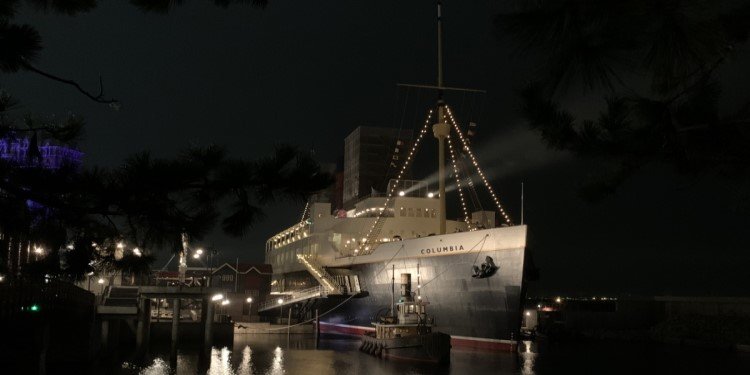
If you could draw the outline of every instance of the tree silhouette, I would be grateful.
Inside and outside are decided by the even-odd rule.
[[[537,130],[549,147],[573,152],[578,155],[607,161],[609,170],[582,190],[587,198],[598,199],[613,192],[636,171],[650,163],[668,163],[681,173],[696,175],[713,172],[747,182],[746,173],[750,164],[750,99],[744,98],[745,104],[731,111],[721,111],[721,85],[717,71],[726,66],[730,69],[737,52],[747,41],[750,30],[750,4],[737,2],[713,2],[698,0],[643,0],[611,1],[560,0],[540,2],[527,2],[514,12],[498,15],[494,23],[501,34],[510,36],[521,49],[544,57],[538,79],[521,90],[522,112],[533,129]],[[560,104],[561,99],[578,89],[603,95],[605,105],[598,119],[582,119]]]
[[[253,161],[230,158],[222,148],[212,147],[189,149],[174,159],[156,159],[145,153],[132,156],[121,167],[109,170],[97,168],[78,171],[72,168],[46,169],[40,166],[19,166],[7,161],[0,161],[0,206],[3,210],[0,220],[0,233],[17,238],[27,238],[48,249],[59,249],[64,254],[70,239],[84,238],[91,242],[103,243],[108,239],[121,237],[146,252],[163,249],[180,250],[180,233],[187,232],[191,237],[200,239],[220,223],[225,232],[234,236],[242,236],[263,214],[263,207],[280,199],[299,200],[330,185],[331,179],[308,154],[290,146],[278,146],[273,156]],[[77,241],[75,247],[83,246],[82,253],[74,253],[67,258],[75,265],[71,271],[75,279],[88,270],[80,261],[88,246]],[[38,212],[34,212],[34,207],[44,207]]]
[[[19,0],[1,0],[0,5],[0,73],[15,73],[22,70],[34,73],[57,82],[69,85],[91,100],[99,103],[111,105],[115,110],[120,108],[119,100],[105,96],[103,81],[100,76],[98,92],[95,93],[83,87],[79,83],[72,79],[61,77],[41,68],[36,64],[42,48],[42,39],[38,31],[31,25],[26,24],[20,25],[12,22],[23,2]],[[40,11],[49,12],[72,16],[91,11],[97,6],[98,0],[26,0],[32,7]],[[176,6],[184,4],[185,0],[130,0],[131,4],[146,12],[166,13]],[[257,8],[266,8],[268,0],[213,0],[214,4],[221,7],[227,7],[234,4],[240,5],[247,4]]]
[[[66,144],[74,143],[84,130],[83,117],[72,115],[62,119],[27,116],[19,119],[12,114],[18,103],[10,94],[0,90],[0,139],[31,139],[26,162],[0,159],[0,244],[5,248],[29,246],[33,243],[47,250],[46,257],[26,268],[30,275],[58,274],[70,280],[80,280],[94,270],[117,269],[136,275],[146,272],[153,258],[147,253],[162,249],[179,250],[180,234],[186,231],[191,237],[199,239],[219,224],[229,235],[242,236],[263,214],[263,207],[279,199],[300,199],[331,184],[331,179],[308,153],[291,146],[279,145],[272,156],[256,160],[244,160],[229,157],[224,149],[215,146],[188,149],[172,159],[154,158],[147,152],[132,156],[116,169],[88,168],[83,170],[71,165],[49,170],[42,165],[39,144],[41,139]],[[96,94],[72,80],[54,75],[36,65],[42,49],[42,38],[33,26],[15,23],[14,19],[24,0],[0,1],[0,72],[6,74],[28,71],[70,86],[92,100],[119,108],[117,100],[105,96],[102,81]],[[72,16],[87,12],[97,7],[97,0],[26,0],[36,10]],[[186,1],[162,0],[131,0],[131,4],[146,12],[167,12]],[[113,246],[115,240],[124,239],[143,250],[143,257],[130,254],[115,261]],[[265,0],[213,0],[214,5],[223,7],[246,4],[259,8],[267,6]]]

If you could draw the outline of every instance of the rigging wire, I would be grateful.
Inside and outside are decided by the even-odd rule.
[[[385,160],[385,168],[386,172],[381,183],[387,188],[388,180],[394,167],[393,166],[394,157],[399,155],[401,149],[404,145],[401,136],[403,130],[409,98],[410,88],[408,85],[405,89],[404,99],[404,103],[401,109],[401,114],[397,133],[396,134],[396,142],[395,146],[392,150],[391,157]],[[397,90],[396,100],[394,104],[394,112],[398,112],[398,106],[400,102],[399,98],[401,90],[400,86]]]
[[[425,122],[409,153],[404,160],[394,184],[388,189],[385,202],[383,205],[382,209],[379,209],[376,219],[365,237],[365,241],[355,250],[355,253],[361,253],[362,248],[369,253],[374,249],[377,241],[374,241],[375,237],[379,234],[379,229],[375,233],[375,229],[381,221],[383,215],[387,210],[399,181],[401,181],[406,168],[408,167],[418,148],[421,140],[427,132],[427,128],[431,121],[434,110],[430,109],[426,117]],[[372,243],[372,250],[369,245],[371,242]]]
[[[454,173],[457,189],[462,207],[465,221],[469,230],[472,231],[472,226],[469,214],[467,208],[464,196],[460,179],[459,171],[457,166],[455,154],[452,139],[449,134],[447,139],[449,147],[451,162]]]
[[[469,168],[465,165],[464,159],[467,157],[462,153],[459,155],[461,156],[458,160],[459,165],[459,169],[463,171],[465,178],[467,189],[467,194],[471,200],[474,211],[483,211],[483,207],[479,198],[474,184],[473,179],[469,172]]]
[[[169,259],[161,269],[161,271],[167,270],[166,269],[171,262],[174,258],[175,257],[175,253],[173,253],[171,257]]]
[[[455,119],[449,106],[446,105],[446,112],[451,123],[455,129],[464,147],[464,149],[470,157],[474,166],[495,203],[500,213],[507,225],[512,225],[510,218],[501,204],[487,178],[481,168],[465,137],[462,134],[459,126]]]
[[[297,323],[293,325],[289,325],[285,327],[273,328],[267,328],[264,330],[269,331],[274,331],[279,330],[286,329],[300,325],[309,323],[315,320],[315,318],[311,318],[311,319],[301,322]],[[358,294],[352,294],[352,295],[348,297],[348,298],[324,313],[318,315],[318,318],[322,317],[337,309],[338,308],[356,296]]]
[[[380,273],[387,268],[389,264],[395,257],[404,247],[403,243],[401,246],[393,256],[385,263],[383,268],[375,274],[375,278],[377,278],[377,275],[378,277]]]

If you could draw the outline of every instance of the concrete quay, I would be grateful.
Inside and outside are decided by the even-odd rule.
[[[287,330],[291,334],[314,334],[314,328],[312,324],[293,325],[288,328],[284,325],[273,325],[269,323],[245,322],[234,322],[234,334],[287,334]]]

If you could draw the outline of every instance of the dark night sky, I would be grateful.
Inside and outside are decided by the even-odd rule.
[[[396,83],[434,83],[434,11],[431,1],[409,2],[272,2],[265,11],[237,5],[224,10],[204,1],[191,1],[166,15],[145,14],[123,1],[101,1],[97,10],[75,17],[39,13],[26,9],[16,20],[37,26],[45,43],[39,67],[95,88],[100,73],[108,95],[123,101],[120,112],[91,102],[69,88],[27,73],[3,76],[0,84],[24,103],[21,112],[63,115],[71,111],[87,118],[86,137],[79,146],[87,154],[86,165],[115,166],[132,153],[149,150],[160,156],[171,156],[186,145],[225,145],[234,156],[253,158],[266,155],[280,142],[314,148],[321,161],[334,162],[343,152],[343,137],[358,125],[393,126],[399,121]],[[531,290],[542,293],[594,293],[747,295],[750,282],[750,244],[745,229],[750,213],[734,210],[732,187],[709,177],[695,183],[658,166],[649,168],[623,186],[618,194],[592,206],[576,197],[578,187],[592,166],[564,154],[546,150],[536,136],[524,128],[518,114],[515,89],[534,76],[532,62],[512,54],[508,40],[497,40],[491,25],[492,16],[500,9],[496,1],[450,2],[446,8],[447,83],[452,86],[488,89],[479,123],[481,136],[475,140],[481,160],[494,175],[497,189],[515,219],[519,216],[520,181],[526,184],[529,245],[543,278]],[[280,204],[268,208],[269,217],[244,240],[230,239],[218,234],[204,240],[220,249],[222,258],[262,261],[265,238],[298,220],[301,206]],[[743,71],[729,69],[722,72],[730,104],[739,101],[750,81]],[[589,110],[601,104],[597,96],[569,96],[571,105]],[[740,61],[750,61],[745,50]]]

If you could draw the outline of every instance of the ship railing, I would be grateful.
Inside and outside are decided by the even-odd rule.
[[[319,285],[317,286],[305,289],[292,291],[288,292],[288,294],[280,295],[276,298],[272,298],[260,304],[259,311],[263,311],[293,303],[294,303],[312,298],[321,297],[325,298],[329,294],[325,287]]]

